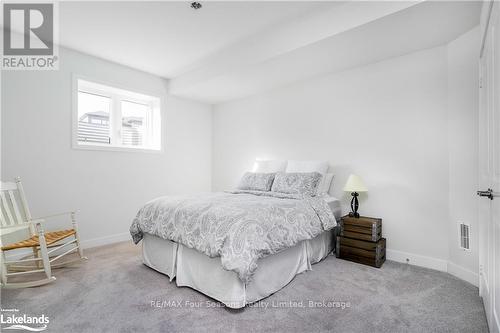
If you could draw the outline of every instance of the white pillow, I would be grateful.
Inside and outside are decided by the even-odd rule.
[[[327,194],[328,193],[331,186],[332,181],[334,177],[334,174],[332,173],[328,173],[324,174],[321,182],[318,188],[317,195]]]
[[[268,173],[285,172],[287,165],[287,161],[277,160],[256,160],[254,165],[253,172],[258,173]]]
[[[318,172],[323,175],[327,173],[329,167],[328,162],[324,161],[293,161],[291,160],[287,162],[286,171],[288,173],[295,173],[314,172]]]

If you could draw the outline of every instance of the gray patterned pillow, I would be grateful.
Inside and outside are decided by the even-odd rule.
[[[291,194],[295,194],[311,196],[315,196],[317,192],[317,189],[321,182],[322,176],[319,172],[303,173],[284,173],[280,172],[276,174],[272,187],[271,191],[284,193]]]
[[[258,173],[246,172],[241,179],[237,189],[242,190],[270,191],[275,177],[275,173]]]

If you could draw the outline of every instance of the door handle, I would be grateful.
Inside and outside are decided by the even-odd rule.
[[[484,191],[477,191],[477,195],[482,197],[486,197],[490,199],[491,200],[493,200],[494,197],[500,197],[500,193],[498,192],[494,192],[490,187],[488,190]]]

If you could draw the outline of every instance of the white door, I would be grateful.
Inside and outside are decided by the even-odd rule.
[[[499,332],[500,328],[500,197],[500,49],[500,26],[499,22],[500,14],[499,2],[485,2],[481,19],[483,38],[480,62],[481,73],[480,86],[479,137],[479,183],[482,197],[479,201],[479,270],[480,276],[479,291],[483,300],[489,327],[491,332]]]

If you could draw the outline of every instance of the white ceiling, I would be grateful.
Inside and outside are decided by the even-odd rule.
[[[319,2],[214,2],[202,1],[203,7],[199,10],[191,9],[189,1],[149,2],[94,2],[86,1],[73,2],[60,2],[60,43],[64,46],[167,78],[175,77],[187,69],[194,63],[243,38],[299,16],[336,5],[335,3]]]
[[[170,93],[209,103],[218,103],[254,94],[320,74],[335,72],[446,43],[478,24],[481,3],[460,1],[389,2],[385,1],[355,2],[214,2],[202,1],[204,7],[198,11],[192,10],[187,2],[60,2],[60,41],[64,46],[148,72],[170,79]]]

